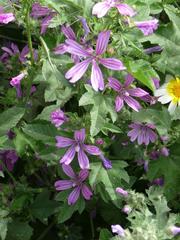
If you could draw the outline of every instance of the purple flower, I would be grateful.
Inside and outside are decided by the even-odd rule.
[[[47,16],[48,15],[53,11],[47,7],[43,6],[42,6],[38,3],[33,3],[32,7],[31,16],[32,18],[36,19]]]
[[[140,88],[133,88],[130,86],[134,79],[129,73],[126,77],[126,80],[124,84],[123,85],[116,79],[112,77],[110,77],[108,78],[109,84],[108,84],[112,89],[118,93],[118,94],[115,100],[115,110],[118,112],[123,108],[124,104],[124,102],[130,107],[134,110],[138,112],[141,107],[141,105],[132,97],[140,97],[144,96],[148,94],[147,92]]]
[[[101,145],[105,144],[104,143],[104,140],[102,138],[98,138],[96,141],[96,144]]]
[[[55,13],[51,13],[51,14],[42,19],[41,26],[41,32],[39,33],[44,34],[45,34],[46,31],[52,19],[55,15]]]
[[[152,151],[151,151],[150,155],[150,159],[155,160],[157,160],[160,156],[160,152],[158,150],[154,150]]]
[[[180,234],[180,227],[174,226],[173,225],[170,229],[170,230],[174,237],[175,236]]]
[[[55,125],[57,128],[61,126],[62,124],[68,120],[68,119],[65,115],[63,111],[59,109],[56,110],[51,113],[51,123]]]
[[[41,34],[44,34],[46,31],[49,25],[52,18],[53,18],[55,14],[56,13],[47,7],[43,6],[42,6],[38,3],[34,3],[32,6],[31,17],[35,19],[39,19],[40,18],[42,19],[41,24]]]
[[[156,89],[158,89],[160,85],[160,80],[157,78],[152,78],[154,84]]]
[[[119,225],[111,225],[112,232],[117,234],[118,235],[122,237],[126,236],[125,235],[124,229]]]
[[[169,139],[169,137],[164,135],[165,136],[160,136],[160,138],[162,141],[163,142],[167,142]]]
[[[153,180],[151,184],[153,185],[162,186],[164,185],[164,179],[162,178],[157,178]]]
[[[100,68],[99,67],[98,63],[102,64],[105,67],[112,70],[118,70],[118,71],[126,69],[121,61],[117,59],[113,58],[102,58],[102,56],[101,56],[106,50],[110,36],[110,31],[104,31],[99,34],[98,37],[96,44],[96,50],[94,51],[89,51],[75,41],[70,39],[65,40],[67,45],[68,45],[67,52],[84,58],[86,59],[82,61],[74,66],[66,73],[65,77],[70,80],[71,83],[74,83],[81,79],[87,70],[90,63],[92,64],[91,79],[91,84],[95,91],[98,91],[98,89],[103,90],[104,88],[104,81],[102,73]]]
[[[122,210],[122,212],[126,213],[124,214],[129,214],[132,210],[132,209],[129,205],[125,205]]]
[[[22,73],[17,76],[12,78],[10,82],[10,85],[16,88],[17,96],[17,98],[21,98],[22,96],[21,84],[21,80],[25,77],[26,74],[24,73]]]
[[[67,165],[63,164],[62,167],[65,174],[71,178],[70,180],[59,180],[55,182],[55,187],[57,191],[62,191],[68,189],[74,188],[73,190],[68,197],[68,204],[71,205],[75,204],[78,199],[80,197],[80,193],[86,200],[90,200],[90,199],[93,194],[89,187],[85,185],[84,181],[88,178],[89,173],[88,170],[86,170],[84,169],[79,172],[79,174],[75,174],[73,170],[70,165]]]
[[[75,34],[73,30],[70,26],[66,25],[62,25],[61,30],[68,40],[69,39],[76,41],[77,39]],[[54,50],[54,52],[57,56],[58,55],[60,54],[61,55],[67,52],[68,44],[66,43],[62,43],[58,45],[57,46]],[[80,61],[80,57],[73,54],[72,53],[71,57],[74,61],[74,63],[78,63]]]
[[[122,196],[125,197],[129,196],[128,195],[128,192],[122,188],[118,187],[117,189],[116,187],[116,193],[117,193]]]
[[[88,145],[84,144],[85,138],[85,129],[80,129],[82,130],[76,131],[74,133],[74,139],[72,139],[65,137],[60,136],[56,136],[56,142],[57,140],[56,146],[59,148],[64,148],[69,147],[69,148],[63,157],[61,158],[60,163],[65,163],[63,164],[69,165],[75,156],[76,151],[77,152],[79,165],[80,165],[81,169],[89,169],[89,160],[85,152],[89,153],[91,155],[96,155],[96,156],[101,154],[101,152],[99,148],[93,145]]]
[[[112,8],[117,8],[117,9],[121,15],[133,17],[136,13],[129,5],[121,3],[123,1],[117,0],[106,0],[102,2],[100,2],[94,5],[92,12],[92,14],[98,16],[96,17],[100,18],[106,15],[108,11]]]
[[[167,157],[169,156],[169,149],[165,147],[162,147],[160,150],[161,155]]]
[[[29,49],[27,44],[24,48],[23,48],[21,52],[20,51],[17,45],[13,43],[12,42],[9,46],[0,48],[4,51],[4,52],[2,56],[0,58],[1,61],[5,63],[6,63],[9,58],[9,57],[16,56],[16,55],[19,56],[19,60],[21,63],[25,63],[27,60],[27,56],[29,53]],[[36,61],[37,57],[37,50],[34,50],[34,58]]]
[[[103,154],[102,154],[99,156],[102,161],[103,167],[106,169],[111,169],[112,168],[112,164],[110,160],[106,158],[105,158]]]
[[[154,20],[142,21],[138,21],[134,22],[136,26],[140,29],[145,36],[152,34],[153,34],[153,33],[158,27],[158,20],[156,19],[152,19]]]
[[[84,38],[86,38],[90,32],[90,29],[85,18],[81,17],[79,17],[80,20],[82,24],[84,31]]]
[[[159,45],[145,49],[145,53],[147,54],[151,54],[155,52],[159,52],[163,50],[162,49]]]
[[[18,157],[15,150],[6,150],[4,151],[0,151],[0,159],[3,163],[3,164],[0,161],[0,171],[3,171],[3,165],[4,164],[8,170],[9,171],[13,171],[14,166],[18,159]]]
[[[5,24],[9,24],[7,23],[11,22],[15,20],[14,14],[12,13],[0,13],[0,23]]]
[[[134,142],[137,138],[137,141],[139,145],[143,144],[147,145],[151,142],[154,143],[157,139],[157,134],[153,131],[155,128],[155,126],[151,124],[145,124],[136,122],[129,125],[130,128],[132,128],[132,130],[128,132],[128,136],[130,137],[131,142]]]

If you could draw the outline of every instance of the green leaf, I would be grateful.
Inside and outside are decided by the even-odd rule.
[[[117,118],[117,113],[115,112],[114,105],[112,98],[105,96],[98,92],[95,92],[90,85],[85,85],[85,87],[87,90],[87,92],[80,98],[79,102],[79,106],[85,106],[90,104],[94,105],[93,106],[90,112],[91,120],[90,134],[94,137],[95,136],[103,129],[108,120],[106,120],[108,114],[110,115],[113,122],[115,122]]]
[[[128,71],[138,80],[141,82],[151,90],[154,91],[155,89],[155,87],[152,79],[155,78],[159,78],[159,77],[153,68],[152,68],[150,64],[144,60],[135,60],[135,61],[127,63],[128,67]]]
[[[91,123],[90,132],[91,136],[96,136],[104,126],[105,124],[105,116],[100,105],[95,105],[90,112],[91,119]]]
[[[171,21],[170,23],[163,25],[161,25],[155,33],[151,35],[146,37],[145,39],[150,41],[151,43],[160,45],[163,49],[161,56],[158,61],[154,64],[161,72],[166,73],[164,72],[169,72],[174,75],[180,75],[180,70],[179,66],[180,58],[180,17],[179,13],[177,9],[171,5],[166,5],[165,4],[164,9]]]
[[[8,225],[8,230],[7,239],[5,240],[30,240],[33,234],[33,230],[27,222],[21,222],[17,220],[14,220],[13,222]]]
[[[102,128],[108,130],[109,130],[109,131],[114,133],[118,133],[122,132],[120,128],[110,123],[105,123],[104,127]]]
[[[77,211],[81,214],[85,208],[85,202],[83,198],[81,197],[80,197],[77,202],[73,205],[68,205],[67,200],[66,198],[66,202],[60,207],[59,211],[60,211],[58,215],[58,223],[62,223],[69,219],[73,214],[73,213]]]
[[[115,201],[119,198],[117,198],[117,194],[115,192],[116,187],[121,186],[122,182],[122,180],[128,183],[129,181],[129,177],[127,173],[124,169],[127,165],[125,162],[121,161],[113,161],[112,164],[113,168],[108,170],[107,170],[103,167],[101,163],[91,163],[91,170],[89,178],[89,182],[91,186],[93,189],[96,188],[99,183],[103,183],[104,186],[103,191],[104,191],[108,194],[108,198],[105,197],[107,201],[110,199],[113,201]],[[100,191],[101,196],[104,198],[104,193],[101,193]]]
[[[101,229],[100,236],[99,235],[99,240],[109,240],[112,236],[111,232],[110,232],[106,229]]]
[[[15,107],[17,106],[10,108],[0,114],[0,135],[2,135],[6,133],[7,133],[8,130],[16,126],[17,124],[23,116],[25,112],[25,109],[20,107]]]
[[[7,231],[7,227],[9,220],[8,216],[9,212],[5,210],[1,209],[0,210],[0,238],[1,240],[5,240],[6,239]]]
[[[34,202],[30,207],[32,215],[38,219],[42,222],[46,222],[49,216],[50,216],[54,213],[56,208],[58,205],[58,203],[57,202],[53,200],[49,200],[50,196],[50,192],[49,191],[45,189],[43,192],[38,195]]]
[[[23,126],[23,131],[28,135],[37,140],[46,141],[54,141],[56,135],[58,135],[58,131],[57,130],[53,125],[48,122],[44,121],[38,121],[38,122],[30,124],[27,124],[24,128]]]

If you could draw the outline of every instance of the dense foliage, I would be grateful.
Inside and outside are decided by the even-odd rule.
[[[180,197],[180,84],[180,3],[175,0],[106,0],[102,1],[90,0],[0,0],[0,72],[1,76],[0,111],[0,239],[4,240],[57,239],[78,240],[85,239],[116,240],[120,239],[131,240],[156,240],[179,239],[180,229],[179,201]]]

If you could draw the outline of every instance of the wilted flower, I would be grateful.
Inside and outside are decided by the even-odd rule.
[[[155,52],[159,52],[162,51],[162,46],[161,48],[158,44],[157,46],[151,47],[144,50],[146,54],[151,54]]]
[[[110,36],[110,31],[104,31],[99,34],[98,37],[96,44],[96,50],[94,51],[89,51],[79,44],[73,40],[69,39],[66,40],[66,44],[68,45],[67,52],[74,54],[81,57],[84,57],[85,59],[71,68],[66,74],[65,77],[70,80],[71,83],[74,83],[78,81],[84,75],[87,70],[90,63],[92,64],[91,79],[91,84],[95,91],[102,90],[104,89],[104,81],[103,76],[101,70],[98,65],[98,63],[102,64],[105,67],[112,70],[118,70],[118,71],[126,69],[121,61],[117,59],[113,58],[102,58],[102,55],[106,50]]]
[[[124,84],[123,85],[116,79],[112,77],[109,77],[108,79],[109,83],[108,85],[114,90],[118,93],[118,94],[115,100],[115,110],[118,112],[123,108],[124,104],[124,102],[130,107],[134,110],[138,112],[141,107],[141,105],[132,97],[140,97],[144,96],[148,94],[147,92],[140,88],[135,88],[131,87],[131,83],[132,83],[134,79],[129,73],[126,77],[126,80]]]
[[[26,74],[22,72],[22,73],[17,76],[12,78],[10,82],[10,85],[16,88],[17,96],[17,98],[21,98],[22,96],[21,84],[21,80],[25,77]]]
[[[14,14],[12,13],[5,13],[4,14],[3,9],[1,6],[0,13],[0,23],[3,24],[9,24],[7,23],[11,22],[15,20]]]
[[[56,136],[56,142],[57,140],[56,146],[59,148],[64,148],[69,147],[69,148],[63,157],[61,158],[60,163],[63,163],[67,165],[71,163],[71,162],[75,156],[76,151],[78,155],[78,160],[79,164],[82,169],[88,169],[89,167],[89,160],[85,152],[89,153],[91,155],[100,155],[101,153],[100,149],[97,147],[93,145],[87,145],[84,143],[85,139],[85,129],[80,129],[82,130],[76,131],[74,133],[74,139],[72,139],[65,137],[60,136]]]
[[[106,15],[108,11],[112,8],[117,8],[117,9],[121,15],[128,16],[132,17],[133,16],[137,13],[127,4],[122,3],[122,1],[120,0],[106,0],[102,2],[100,2],[95,4],[92,11],[92,14],[98,16],[96,17],[100,18]]]
[[[63,164],[62,167],[65,174],[71,178],[70,180],[59,180],[55,182],[55,187],[57,191],[60,191],[69,189],[74,188],[74,189],[70,194],[68,198],[68,204],[71,205],[75,204],[78,199],[80,197],[80,193],[86,200],[90,200],[90,199],[93,194],[89,187],[83,182],[88,178],[89,173],[88,170],[86,170],[84,169],[79,172],[79,174],[75,174],[73,170],[70,165],[67,165]]]
[[[51,123],[55,125],[57,128],[61,126],[62,124],[68,120],[68,119],[62,110],[58,109],[54,111],[51,113]]]
[[[129,214],[132,210],[132,209],[129,205],[125,205],[122,210],[122,212],[126,213],[124,214]]]
[[[136,21],[134,22],[136,26],[140,29],[145,36],[152,34],[153,34],[153,33],[158,27],[158,20],[156,19],[152,19],[154,20],[142,21]]]
[[[128,136],[129,136],[131,141],[134,142],[137,138],[137,141],[139,145],[143,144],[147,145],[151,142],[154,143],[157,139],[157,134],[153,131],[155,128],[156,127],[152,124],[145,124],[136,122],[129,125],[130,128],[132,128],[132,130],[128,132]]]
[[[172,114],[174,113],[176,108],[180,106],[180,78],[176,77],[176,78],[171,80],[167,83],[166,83],[160,87],[160,88],[155,91],[155,96],[158,97],[158,101],[162,103],[162,104],[166,104],[170,102],[168,109],[171,115]]]
[[[129,196],[128,195],[128,192],[122,188],[118,187],[117,189],[116,187],[116,193],[117,193],[122,196],[125,197]]]
[[[105,169],[111,169],[112,168],[112,164],[110,160],[106,158],[105,158],[103,154],[102,154],[99,156],[102,161],[102,163]]]
[[[13,171],[14,166],[18,159],[18,157],[15,150],[6,150],[4,151],[0,151],[0,171],[3,171],[3,165],[5,165],[8,170],[9,171]]]
[[[152,181],[152,185],[163,186],[164,184],[164,180],[161,176],[161,178],[157,178]]]
[[[105,144],[104,143],[104,140],[102,138],[98,138],[96,141],[96,144],[101,145]]]
[[[170,229],[170,230],[174,237],[175,236],[176,236],[180,234],[180,227],[174,226],[173,225]]]
[[[161,155],[166,157],[169,156],[169,149],[166,147],[162,147],[160,150]]]
[[[48,8],[49,7],[42,6],[38,3],[33,3],[32,8],[31,17],[35,19],[39,19],[40,18],[42,19],[41,24],[41,34],[44,34],[46,31],[49,25],[52,18],[54,17],[55,13],[53,10]]]
[[[19,60],[21,63],[25,63],[27,60],[27,56],[29,53],[29,49],[28,45],[25,45],[22,50],[23,51],[20,51],[17,45],[13,43],[8,44],[6,47],[4,47],[1,48],[3,51],[4,52],[0,58],[1,61],[5,63],[6,63],[9,58],[9,57],[16,56],[16,54],[19,58]],[[34,59],[37,60],[37,50],[33,50],[34,55]]]
[[[122,237],[126,236],[125,235],[124,229],[119,225],[111,225],[112,232],[117,234],[118,235]]]

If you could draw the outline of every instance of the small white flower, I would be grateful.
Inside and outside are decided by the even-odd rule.
[[[175,79],[171,79],[168,83],[166,83],[160,87],[160,88],[155,91],[155,96],[158,97],[158,101],[162,103],[162,104],[166,104],[170,102],[168,109],[168,110],[172,116],[173,112],[174,113],[177,107],[180,107],[180,78],[176,77]]]

